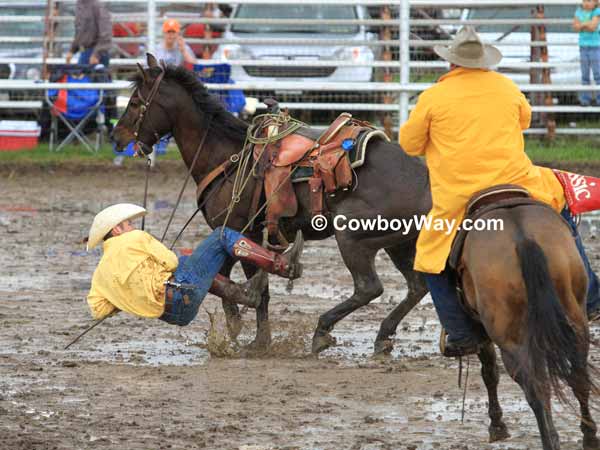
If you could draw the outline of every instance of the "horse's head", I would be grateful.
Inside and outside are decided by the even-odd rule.
[[[169,110],[174,104],[173,99],[168,95],[166,83],[162,83],[165,68],[158,65],[155,56],[147,54],[148,69],[144,70],[138,63],[138,73],[135,80],[136,86],[124,113],[113,130],[110,137],[117,151],[121,151],[133,140],[145,154],[151,153],[154,144],[163,136],[172,130],[173,120]]]

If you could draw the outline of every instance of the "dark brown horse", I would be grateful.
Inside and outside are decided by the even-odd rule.
[[[569,227],[551,208],[540,204],[501,209],[486,213],[481,219],[495,218],[503,221],[503,231],[472,231],[467,235],[459,267],[466,301],[477,314],[489,337],[499,347],[507,371],[523,390],[537,420],[544,450],[556,450],[560,448],[558,435],[552,422],[551,397],[552,391],[563,400],[562,383],[568,383],[580,405],[584,450],[600,450],[600,443],[596,436],[596,425],[591,417],[588,402],[591,389],[597,390],[592,383],[588,366],[589,333],[585,307],[587,276]],[[508,436],[497,396],[498,374],[494,346],[491,342],[479,354],[483,366],[482,375],[489,394],[490,440],[499,440]]]
[[[187,166],[191,165],[201,140],[207,136],[191,174],[196,183],[200,183],[208,173],[242,149],[248,125],[227,112],[216,97],[212,96],[193,73],[182,68],[168,67],[163,70],[150,54],[148,60],[149,69],[141,69],[135,81],[136,87],[125,112],[112,132],[111,139],[121,149],[133,139],[149,149],[161,135],[172,133]],[[428,292],[421,277],[412,269],[417,233],[414,229],[409,233],[387,231],[383,232],[335,231],[331,225],[323,231],[316,232],[311,225],[310,202],[307,183],[296,183],[295,188],[299,204],[297,216],[282,220],[282,231],[290,239],[298,230],[302,230],[306,239],[319,240],[335,235],[344,262],[353,276],[355,290],[352,296],[321,316],[314,335],[312,349],[316,354],[333,344],[334,340],[329,334],[335,323],[382,294],[383,287],[375,270],[374,259],[377,252],[383,248],[407,280],[408,294],[383,322],[374,347],[379,352],[391,352],[391,336],[395,333],[398,323]],[[342,214],[349,218],[409,218],[429,212],[431,204],[427,169],[419,159],[407,156],[398,145],[374,139],[369,145],[364,165],[356,170],[359,182],[350,190],[334,197],[327,196],[326,205],[332,216]],[[225,216],[222,212],[231,201],[233,176],[224,180],[218,178],[205,191],[203,199],[209,198],[202,211],[208,224],[213,228],[222,224]],[[252,178],[226,225],[241,230],[248,222],[254,179]],[[267,290],[257,311],[257,336],[254,342],[261,347],[268,346],[271,337],[268,322],[269,295]],[[238,332],[239,314],[236,305],[222,304],[228,316],[229,329]],[[248,237],[262,241],[261,227],[256,227]],[[229,261],[221,272],[227,276],[230,272],[234,261]],[[253,267],[243,267],[247,276],[252,275]]]

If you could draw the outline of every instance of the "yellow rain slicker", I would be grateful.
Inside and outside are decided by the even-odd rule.
[[[178,259],[176,255],[151,235],[141,230],[134,230],[111,238],[103,243],[103,255],[93,275],[91,287],[87,300],[94,318],[99,319],[109,314],[116,308],[141,317],[154,318],[160,317],[164,313],[165,293],[164,283],[178,266]]]
[[[564,207],[565,201],[562,186],[550,169],[534,166],[524,151],[523,130],[529,128],[531,117],[531,108],[525,97],[510,79],[494,71],[462,68],[457,68],[442,76],[435,85],[421,93],[415,108],[401,128],[399,142],[407,154],[425,156],[430,175],[433,206],[427,217],[435,224],[437,219],[456,220],[456,224],[460,225],[467,202],[475,192],[495,185],[509,183],[525,187],[534,198],[550,205],[558,212]],[[456,227],[437,231],[431,228],[420,231],[414,268],[419,271],[430,273],[439,273],[444,270],[451,245],[457,231]]]

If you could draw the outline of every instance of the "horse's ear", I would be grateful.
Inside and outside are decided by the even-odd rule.
[[[158,63],[156,58],[153,54],[149,53],[147,53],[147,63],[149,68],[158,67]]]
[[[140,63],[137,63],[137,67],[142,77],[144,82],[146,83],[148,80],[148,78],[143,68]]]

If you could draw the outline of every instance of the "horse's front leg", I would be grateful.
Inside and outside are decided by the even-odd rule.
[[[225,315],[228,333],[231,339],[235,341],[242,330],[242,319],[238,305],[234,303],[222,300],[222,305]],[[228,278],[230,277],[231,271],[236,261],[232,258],[228,256],[219,273]]]
[[[422,299],[427,294],[428,290],[424,280],[420,274],[413,270],[413,266],[415,251],[415,241],[407,245],[401,245],[385,249],[396,268],[402,273],[407,283],[408,291],[406,296],[383,321],[380,327],[374,346],[374,354],[378,356],[386,356],[390,354],[393,349],[393,342],[391,338],[396,332],[398,325],[403,319]]]
[[[251,348],[255,350],[264,351],[269,348],[271,341],[271,334],[268,309],[270,297],[268,283],[265,289],[261,294],[262,299],[260,305],[256,310],[257,330],[255,339],[250,345]],[[255,266],[243,263],[242,262],[242,267],[247,278],[249,279],[259,271]]]

